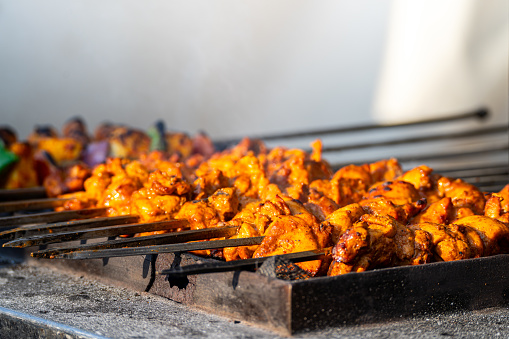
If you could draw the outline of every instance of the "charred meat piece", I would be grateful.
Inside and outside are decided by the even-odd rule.
[[[421,195],[427,199],[430,204],[438,200],[443,196],[438,192],[437,185],[437,180],[439,180],[441,176],[437,174],[432,174],[433,170],[427,166],[422,165],[409,170],[400,176],[395,180],[400,180],[411,183],[418,190]]]
[[[81,191],[84,189],[84,181],[91,176],[91,171],[86,165],[78,163],[72,166],[68,167],[63,171],[57,168],[52,171],[44,180],[43,184],[49,197],[55,197],[64,194]]]
[[[329,244],[330,234],[330,229],[320,228],[317,220],[312,218],[307,218],[300,215],[284,215],[276,218],[271,224],[265,233],[265,237],[262,243],[253,254],[253,258],[282,254],[297,252],[322,248]],[[322,267],[322,260],[316,260],[297,264],[301,268],[314,275],[318,273]]]
[[[452,222],[457,219],[457,208],[453,205],[450,197],[446,197],[429,205],[426,209],[417,215],[416,217],[412,219],[412,223],[429,222],[439,224],[448,224]]]
[[[13,143],[18,142],[16,133],[11,127],[7,126],[0,126],[0,141],[2,142],[4,147],[9,148]]]
[[[496,219],[502,222],[509,226],[509,212],[506,211],[504,207],[506,207],[503,203],[506,199],[499,193],[492,193],[489,197],[486,202],[485,206],[484,215],[491,218]]]
[[[418,191],[411,183],[405,181],[397,180],[377,184],[371,187],[367,193],[361,198],[365,200],[374,199],[382,197],[392,202],[396,205],[403,205],[407,203],[413,203],[423,198],[423,197]]]
[[[75,166],[68,174],[60,176],[54,184],[56,193],[78,188],[83,181],[84,191],[73,193],[74,199],[66,203],[63,208],[108,207],[108,215],[136,215],[142,223],[176,218],[189,220],[191,229],[200,229],[229,225],[239,229],[233,238],[265,236],[260,245],[227,248],[220,250],[204,251],[199,254],[220,256],[227,260],[245,259],[326,248],[334,245],[332,265],[326,259],[297,264],[311,276],[321,275],[327,267],[329,276],[390,266],[422,264],[433,261],[447,261],[485,256],[507,251],[509,228],[503,222],[507,212],[509,188],[488,196],[488,203],[482,193],[470,184],[436,175],[427,166],[420,166],[403,174],[397,160],[391,159],[370,164],[345,166],[333,174],[321,155],[321,142],[314,142],[312,153],[280,147],[269,150],[259,141],[246,139],[233,148],[210,155],[206,148],[199,155],[194,149],[186,159],[189,138],[175,135],[175,153],[169,154],[165,149],[145,153],[145,137],[135,131],[113,126],[107,140],[126,156],[136,156],[139,160],[108,158],[105,163],[96,166],[88,178],[85,170]]]
[[[136,158],[142,153],[148,153],[150,150],[150,145],[151,141],[149,136],[147,134],[140,130],[124,127],[116,127],[110,133],[109,139],[111,156],[125,158]]]
[[[148,175],[148,177],[142,187],[132,194],[131,203],[131,213],[138,215],[143,223],[144,222],[168,220],[173,218],[187,200],[189,200],[191,188],[187,182],[176,176],[171,176],[164,172],[157,170]],[[142,177],[145,175],[143,167],[135,167],[137,174]],[[136,177],[136,173],[132,173],[130,177]]]
[[[362,272],[370,269],[389,266],[395,260],[396,254],[396,247],[403,245],[404,241],[400,244],[396,244],[395,238],[399,229],[405,227],[389,216],[380,217],[369,215],[363,215],[357,223],[351,228],[344,232],[334,247],[332,253],[333,261],[329,268],[328,275],[333,276],[353,272]],[[408,247],[404,247],[401,251],[408,251]],[[413,255],[413,245],[410,250]]]
[[[509,249],[509,227],[501,221],[484,216],[477,216],[471,216],[460,219],[454,222],[454,225],[462,226],[474,229],[478,234],[482,240],[484,247],[483,255],[485,256],[502,253],[506,253]]]
[[[412,203],[408,203],[401,205],[397,205],[392,202],[384,197],[380,197],[372,199],[362,200],[359,203],[367,213],[381,216],[386,215],[390,216],[394,218],[398,221],[405,224],[413,217],[422,211],[426,206],[426,199],[420,199]]]
[[[381,160],[374,163],[369,164],[369,169],[373,183],[380,182],[392,181],[394,180],[403,173],[402,169],[399,163],[396,159],[392,158],[387,160]]]
[[[415,231],[420,230],[424,231],[430,234],[434,248],[435,259],[439,261],[450,261],[471,258],[471,252],[466,236],[455,229],[452,231],[444,225],[426,222],[418,224],[410,225],[409,228]]]
[[[83,120],[79,116],[71,119],[63,126],[62,133],[65,138],[71,138],[76,140],[82,144],[82,145],[86,145],[90,142],[90,138],[85,124]]]
[[[332,227],[332,239],[333,243],[337,243],[340,237],[349,229],[353,227],[355,223],[359,221],[361,216],[366,213],[360,204],[354,203],[338,209],[329,215],[327,219],[324,222]]]
[[[474,214],[479,215],[483,213],[486,200],[483,193],[478,188],[471,184],[467,183],[460,179],[453,180],[449,178],[443,177],[437,181],[438,190],[442,196],[451,198],[454,206],[458,208],[470,209]]]
[[[33,148],[29,143],[23,142],[15,142],[8,147],[9,156],[13,157],[12,159],[7,165],[0,178],[0,187],[8,189],[13,189],[27,187],[33,187],[39,185],[38,174],[36,171],[36,164],[34,158],[34,152]]]

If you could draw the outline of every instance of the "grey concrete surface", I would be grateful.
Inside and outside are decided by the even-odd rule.
[[[278,334],[259,328],[238,320],[224,318],[199,311],[160,297],[106,285],[82,276],[67,275],[47,268],[4,262],[4,266],[0,268],[0,338],[29,337],[39,338],[44,337],[79,338],[95,337],[126,338],[279,338]],[[509,307],[504,307],[472,312],[461,312],[408,319],[387,323],[324,329],[323,330],[296,334],[295,338],[448,338],[509,338]]]

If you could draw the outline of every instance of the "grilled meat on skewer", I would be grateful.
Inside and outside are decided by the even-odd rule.
[[[298,150],[279,148],[268,150],[258,142],[246,139],[234,148],[215,154],[198,165],[172,161],[158,151],[134,160],[115,158],[95,167],[90,178],[85,180],[83,192],[76,193],[63,209],[73,209],[87,207],[106,207],[108,215],[136,215],[145,222],[179,219],[188,220],[191,229],[203,229],[231,225],[239,228],[235,238],[265,237],[260,245],[254,245],[199,252],[208,255],[213,254],[228,260],[255,258],[279,254],[323,249],[334,244],[333,260],[328,270],[330,275],[334,275],[396,265],[414,265],[434,261],[456,260],[496,254],[507,250],[507,227],[503,222],[507,216],[506,191],[486,197],[475,186],[435,174],[429,167],[421,166],[404,173],[396,160],[392,159],[371,164],[346,166],[334,173],[321,157],[319,142],[315,143],[311,154]],[[311,276],[325,274],[329,260],[299,263]],[[467,218],[480,217],[472,221]]]

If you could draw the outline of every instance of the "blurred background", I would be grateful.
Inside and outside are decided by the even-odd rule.
[[[488,107],[492,114],[482,125],[508,125],[509,0],[349,1],[216,1],[52,0],[0,0],[0,124],[15,127],[20,138],[26,137],[35,125],[52,125],[59,129],[68,118],[81,115],[91,132],[100,122],[111,121],[147,129],[160,119],[164,120],[168,129],[195,133],[203,130],[215,140],[379,122],[405,121],[457,113]],[[466,128],[480,121],[472,121],[455,128]],[[329,140],[325,138],[324,143],[343,143],[339,139]]]

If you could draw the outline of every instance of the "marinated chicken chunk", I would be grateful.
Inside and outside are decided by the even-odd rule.
[[[465,216],[470,213],[466,210],[471,210],[473,215],[474,214],[478,215],[483,214],[485,203],[485,198],[483,193],[478,188],[471,184],[465,182],[460,179],[453,180],[449,178],[443,177],[437,181],[438,190],[443,197],[450,197],[454,206],[465,210],[466,211],[459,211],[458,214]]]
[[[403,181],[411,183],[415,188],[419,190],[423,189],[424,190],[428,190],[432,188],[432,182],[431,184],[430,174],[432,173],[432,169],[425,165],[421,165],[410,170],[399,176],[397,179]]]
[[[381,216],[388,215],[394,218],[398,221],[406,224],[409,220],[423,210],[426,206],[426,202],[424,199],[420,199],[413,203],[408,203],[401,205],[396,205],[391,201],[383,197],[382,197],[372,199],[362,200],[358,203],[364,208],[364,210],[368,213]]]
[[[414,223],[428,222],[438,224],[448,224],[456,219],[455,207],[453,206],[451,198],[447,197],[428,205],[428,207],[415,217],[412,221]]]
[[[396,159],[392,158],[387,160],[382,160],[369,164],[369,169],[373,183],[391,181],[395,180],[399,176],[403,173],[401,166]]]
[[[329,268],[328,275],[333,276],[353,272],[362,272],[373,268],[389,266],[394,259],[396,251],[396,244],[394,240],[400,226],[393,218],[389,217],[384,218],[368,215],[362,215],[360,221],[342,235],[332,250],[333,261]],[[404,252],[408,249],[405,247]]]
[[[324,223],[330,225],[332,228],[332,240],[334,244],[338,242],[339,238],[349,229],[353,227],[356,222],[359,221],[361,216],[366,213],[360,204],[354,203],[338,209],[328,216]]]
[[[31,145],[25,142],[13,142],[8,148],[8,150],[13,157],[13,163],[9,167],[0,177],[0,187],[8,189],[14,189],[26,187],[33,187],[38,185],[38,178],[37,173],[35,170],[34,149]]]
[[[233,148],[212,154],[213,147],[205,140],[199,148],[186,134],[173,133],[164,135],[170,152],[162,149],[139,156],[139,160],[111,158],[88,173],[78,167],[54,184],[56,192],[64,192],[64,184],[76,188],[83,182],[84,191],[73,193],[74,199],[66,203],[65,209],[108,206],[108,215],[137,215],[141,223],[173,219],[187,219],[192,230],[223,226],[236,226],[237,232],[231,239],[264,236],[261,245],[223,248],[214,252],[225,260],[246,259],[334,247],[332,251],[332,264],[327,260],[316,260],[297,264],[311,276],[322,275],[328,267],[328,276],[401,265],[417,265],[435,261],[451,261],[509,252],[509,215],[509,185],[500,192],[486,195],[471,184],[441,176],[425,165],[403,172],[396,159],[378,161],[371,164],[345,166],[334,173],[322,156],[322,143],[315,141],[310,154],[302,150],[279,147],[269,150],[261,141],[245,139]],[[144,136],[113,126],[106,132],[116,151],[132,157],[146,147]],[[39,142],[48,136],[39,135],[33,139]],[[212,251],[202,251],[201,255],[210,255]],[[137,234],[142,236],[159,232]]]
[[[277,216],[264,233],[265,237],[263,241],[253,254],[253,258],[283,254],[317,249],[321,249],[331,244],[331,228],[319,224],[318,220],[302,206],[295,202],[288,206],[292,215],[283,215]],[[322,267],[322,260],[317,260],[296,264],[301,268],[313,275],[317,274]]]
[[[55,168],[50,174],[45,177],[43,184],[49,197],[54,197],[72,192],[82,191],[84,187],[84,181],[91,176],[91,170],[85,165],[81,163],[68,167],[63,171]]]
[[[476,216],[471,216],[460,219],[454,222],[454,225],[457,225],[472,228],[477,232],[482,240],[484,247],[484,251],[483,253],[485,256],[500,253],[506,253],[509,249],[509,227],[505,224],[497,220],[485,216],[475,215]]]
[[[258,247],[258,245],[254,245],[251,246],[227,247],[223,249],[223,256],[226,261],[245,259],[251,258]],[[252,224],[245,222],[240,225],[240,226],[238,231],[236,235],[230,238],[231,239],[254,237],[262,235],[258,231],[256,227]]]
[[[382,197],[392,202],[396,205],[403,205],[407,203],[413,203],[424,198],[419,192],[411,183],[405,181],[398,180],[394,181],[390,181],[377,184],[371,187],[367,193],[361,199],[366,200],[380,198]]]
[[[418,224],[410,225],[409,228],[415,231],[420,230],[424,231],[430,234],[432,240],[435,259],[439,261],[450,261],[470,258],[470,248],[466,236],[456,230],[452,231],[444,225],[426,222]]]
[[[496,219],[509,225],[509,183],[498,193],[488,194],[485,206],[484,215],[491,218]]]
[[[144,222],[168,220],[174,217],[186,201],[190,199],[191,186],[185,181],[178,177],[168,175],[167,173],[156,170],[148,175],[147,181],[144,183],[144,187],[133,193],[131,200],[131,212],[140,217],[140,221]],[[144,177],[143,168],[138,167],[138,174]]]

